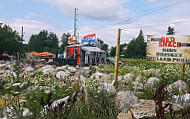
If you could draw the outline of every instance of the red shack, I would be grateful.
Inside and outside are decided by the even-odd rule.
[[[88,44],[75,44],[73,45],[72,45],[65,47],[64,57],[67,59],[74,59],[78,60],[76,62],[77,64],[75,65],[83,65],[98,64],[105,63],[106,56],[106,52],[95,46]]]

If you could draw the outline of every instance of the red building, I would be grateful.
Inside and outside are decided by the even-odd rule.
[[[65,47],[64,57],[67,59],[74,59],[78,60],[75,62],[79,65],[84,65],[97,64],[104,63],[106,59],[106,52],[95,46],[93,46],[89,44],[75,44],[73,45],[72,45]]]

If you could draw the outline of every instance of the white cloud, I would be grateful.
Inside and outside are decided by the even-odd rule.
[[[159,0],[145,0],[148,2],[154,2]]]
[[[176,31],[176,35],[189,35],[190,31],[190,18],[190,14],[188,14],[190,10],[190,2],[186,0],[186,2],[182,4],[176,5],[167,9],[162,10],[162,12],[148,15],[143,17],[137,17],[137,19],[133,19],[131,23],[127,23],[123,25],[111,25],[99,28],[101,26],[97,21],[92,24],[90,22],[83,25],[85,27],[79,27],[78,30],[80,37],[80,39],[87,34],[96,33],[98,38],[101,38],[103,41],[111,46],[116,46],[117,36],[117,28],[125,29],[121,31],[121,43],[128,43],[133,37],[137,37],[139,33],[140,29],[142,29],[145,35],[157,35],[166,34],[167,29],[169,25],[173,27]],[[79,10],[80,17],[85,17],[89,19],[100,19],[100,16],[115,15],[121,14],[121,16],[115,19],[110,17],[105,20],[112,20],[112,22],[117,21],[122,21],[127,17],[122,15],[129,11],[122,8],[123,0],[68,0],[70,1],[62,0],[34,0],[38,2],[42,1],[50,3],[51,6],[58,7],[64,13],[73,17],[73,11],[75,6],[78,6]],[[24,26],[25,35],[24,38],[27,42],[32,34],[36,34],[40,32],[38,31],[44,30],[53,31],[61,38],[62,33],[67,33],[67,32],[71,33],[74,31],[71,29],[67,29],[55,26],[49,25],[46,18],[44,21],[38,19],[34,20],[34,17],[44,17],[36,13],[32,13],[20,18],[18,18],[11,21],[7,21],[4,19],[0,19],[3,21],[0,21],[9,25],[14,29],[21,33],[21,27]],[[152,27],[148,27],[144,28],[143,26],[157,25],[155,24],[164,24]],[[180,23],[174,23],[172,22],[180,21],[189,20],[189,21]],[[178,1],[176,0],[172,2],[172,3]],[[171,2],[166,3],[171,4]],[[106,18],[101,18],[104,19]]]
[[[126,18],[128,17],[127,13],[130,11],[128,9],[124,9],[122,5],[123,3],[127,3],[128,0],[68,0],[36,0],[34,1],[39,2],[41,1],[50,3],[50,4],[55,6],[59,8],[65,15],[69,16],[73,16],[74,10],[74,9],[76,6],[79,10],[77,12],[80,16],[81,17],[82,17],[95,20],[108,20],[112,21],[120,19],[121,20]],[[116,17],[111,17],[114,16]]]

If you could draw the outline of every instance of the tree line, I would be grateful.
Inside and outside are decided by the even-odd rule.
[[[70,36],[71,38],[71,33],[63,33],[61,37],[61,44],[59,47],[59,40],[57,35],[53,32],[48,32],[47,30],[43,30],[41,31],[37,34],[33,34],[30,38],[28,44],[21,44],[22,40],[22,39],[18,32],[14,30],[10,27],[7,25],[1,26],[0,24],[0,53],[1,55],[4,51],[5,52],[11,55],[14,55],[18,52],[30,52],[34,51],[39,52],[43,52],[47,51],[48,52],[55,53],[58,51],[59,53],[63,53],[65,49],[65,47],[69,45],[68,42]],[[145,42],[142,30],[140,30],[140,32],[137,38],[133,38],[128,44],[126,43],[120,45],[120,57],[127,58],[144,58],[146,55],[146,42]],[[108,49],[109,46],[104,41],[99,38],[97,38],[95,45],[106,52],[108,57],[114,57],[116,52],[116,47],[111,47],[111,49]],[[167,35],[175,35],[174,28],[168,27]]]

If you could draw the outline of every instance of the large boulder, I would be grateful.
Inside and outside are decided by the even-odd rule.
[[[68,67],[69,72],[74,73],[78,70],[74,67]]]
[[[129,82],[133,81],[133,79],[134,75],[130,73],[128,73],[124,75],[123,78],[125,81]]]
[[[140,75],[134,80],[137,82],[142,82],[140,83],[144,82],[148,82],[147,81],[146,77],[144,77]]]
[[[145,118],[149,118],[157,116],[156,115],[155,108],[155,104],[154,100],[141,100],[140,103],[137,104],[130,107],[129,109],[131,113],[135,119]],[[174,112],[177,112],[183,109],[183,107],[178,104],[173,103],[169,103],[173,105],[173,108]],[[161,103],[163,104],[163,106],[167,104],[166,102]],[[168,108],[167,106],[166,111],[168,111],[169,106]]]
[[[188,89],[188,85],[183,81],[181,80],[179,80],[175,82],[168,86],[167,89],[169,91],[173,91],[171,90],[176,89],[180,91],[187,90]]]
[[[67,69],[69,67],[67,66],[62,66],[60,67],[56,67],[56,69],[54,70],[59,71],[63,71]]]
[[[115,93],[116,91],[115,87],[110,83],[104,82],[103,86],[104,84],[104,89],[109,93]]]
[[[104,73],[97,72],[95,73],[91,76],[90,75],[90,79],[95,79],[93,78],[100,80],[109,80],[110,78],[110,76],[108,74]]]
[[[184,106],[184,105],[188,105],[190,101],[190,94],[186,94],[184,95],[173,95],[172,98],[174,102]]]
[[[126,91],[120,91],[122,92],[117,92],[115,99],[116,106],[121,110],[121,113],[127,113],[129,108],[133,105],[137,104],[138,102],[139,104],[139,99],[135,96],[133,92],[129,91],[124,92]]]
[[[59,78],[63,78],[63,79],[69,76],[70,74],[70,72],[66,71],[59,71],[56,73],[56,77]]]
[[[49,65],[45,65],[45,66],[41,68],[44,75],[46,75],[46,76],[54,72],[54,70],[55,70],[53,66]]]
[[[24,70],[24,73],[28,73],[26,72],[31,73],[35,71],[34,68],[33,69],[30,65],[28,68],[27,66]]]

